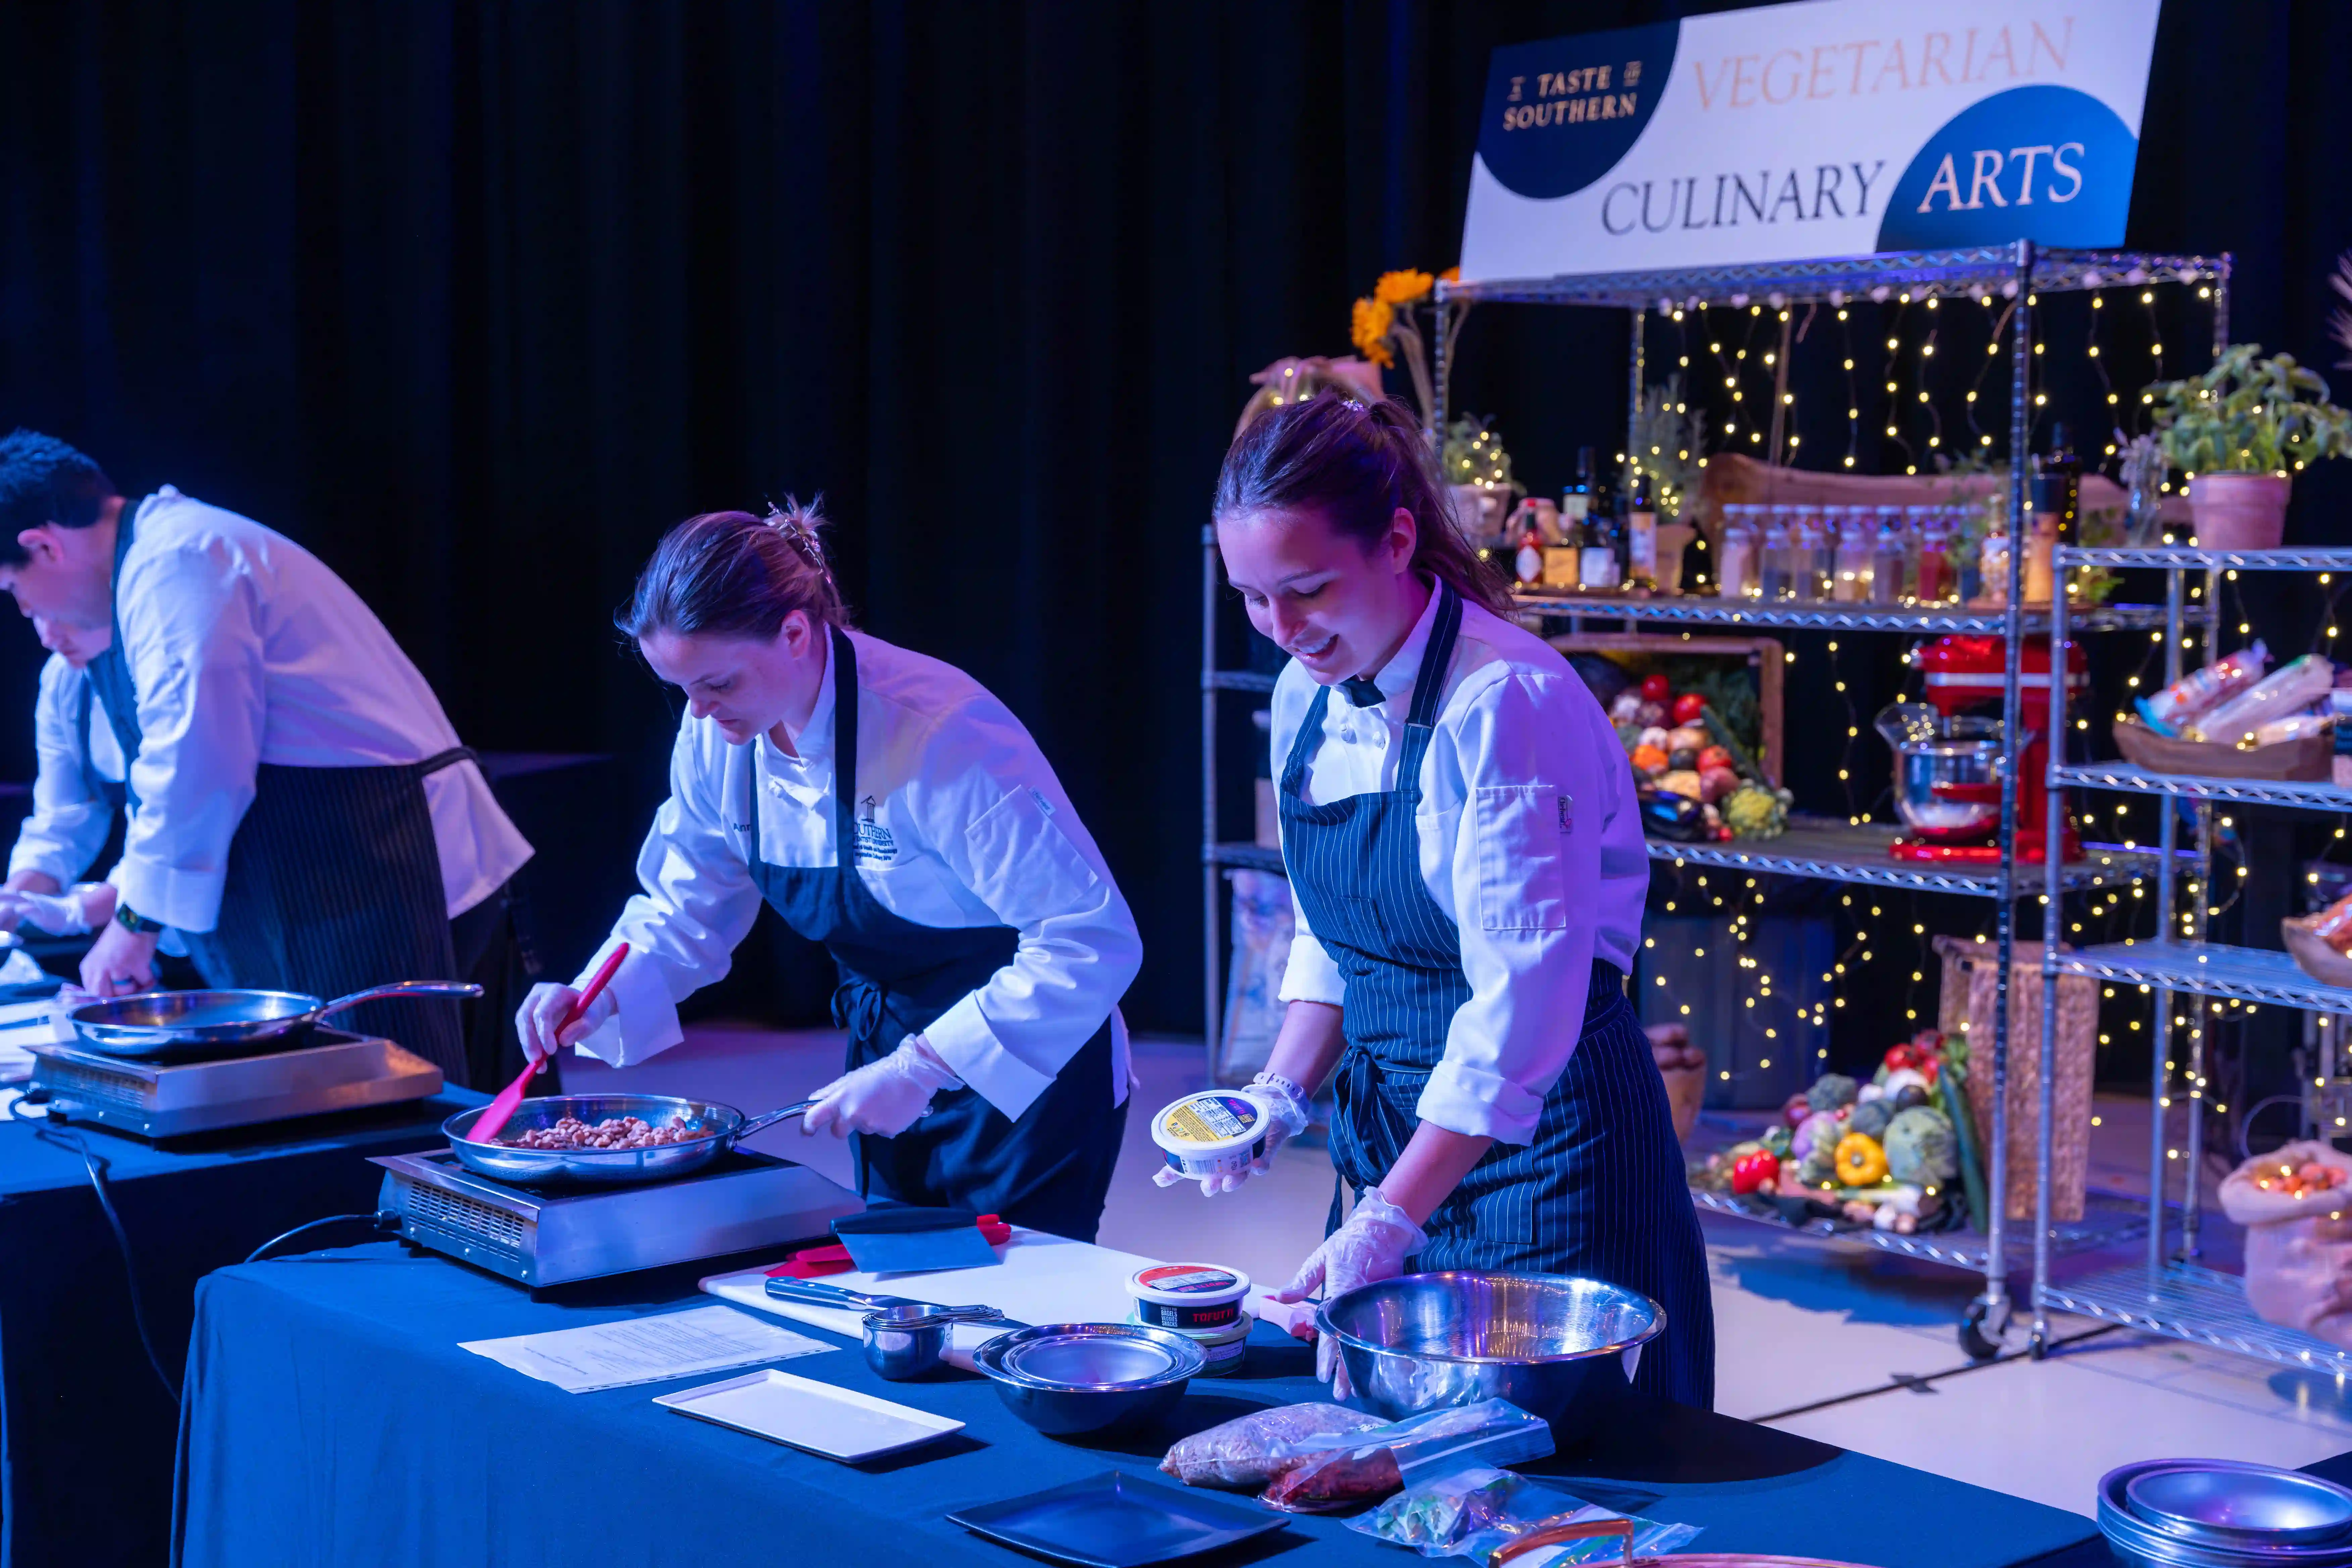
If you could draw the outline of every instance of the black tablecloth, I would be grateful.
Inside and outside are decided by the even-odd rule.
[[[311,1564],[680,1564],[765,1561],[1014,1568],[1023,1559],[947,1521],[949,1512],[1114,1470],[1150,1475],[1171,1439],[1257,1406],[1318,1397],[1309,1352],[1263,1328],[1245,1378],[1196,1381],[1169,1427],[1098,1447],[1055,1441],[1019,1424],[978,1378],[891,1385],[872,1376],[852,1346],[786,1363],[792,1373],[866,1391],[967,1422],[959,1436],[868,1466],[843,1466],[655,1406],[651,1397],[731,1373],[572,1395],[458,1348],[461,1342],[705,1306],[688,1271],[666,1271],[534,1294],[465,1266],[382,1242],[220,1271],[202,1283],[184,1415],[175,1540],[190,1568]],[[2079,1516],[1720,1415],[1641,1400],[1587,1449],[1527,1468],[1595,1502],[1705,1527],[1697,1547],[1822,1557],[1896,1568],[2010,1568],[2094,1540],[2094,1525]],[[1241,1556],[1397,1568],[1414,1559],[1326,1520],[1303,1518]]]
[[[73,1140],[83,1140],[104,1173],[129,1237],[149,1327],[167,1373],[179,1376],[199,1279],[294,1226],[331,1214],[373,1211],[382,1174],[364,1157],[436,1146],[442,1120],[485,1097],[452,1090],[426,1101],[360,1115],[288,1123],[157,1146],[97,1128],[60,1129],[27,1120],[0,1123],[0,1564],[159,1563],[166,1558],[177,1409],[154,1375],[137,1337],[123,1261]]]

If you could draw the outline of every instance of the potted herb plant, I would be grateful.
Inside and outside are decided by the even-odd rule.
[[[2326,382],[2284,353],[2264,360],[2259,344],[2229,345],[2204,375],[2156,385],[2156,424],[2168,460],[2188,473],[2189,500],[2199,543],[2210,549],[2274,549],[2281,544],[2293,474],[2323,458],[2352,455],[2352,412],[2332,404]]]

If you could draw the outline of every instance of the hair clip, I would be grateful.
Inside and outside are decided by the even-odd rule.
[[[764,521],[784,535],[816,570],[830,577],[830,569],[824,558],[822,547],[814,533],[798,511],[789,512],[770,502]]]

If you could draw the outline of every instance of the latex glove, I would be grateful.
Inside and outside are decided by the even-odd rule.
[[[515,1016],[517,1035],[526,1059],[543,1070],[544,1061],[558,1050],[569,1047],[595,1031],[615,1015],[617,1004],[609,987],[592,1003],[581,1018],[557,1034],[556,1026],[576,1003],[581,993],[570,986],[547,982],[535,985]]]
[[[83,987],[94,995],[103,998],[153,989],[156,983],[152,958],[161,935],[160,931],[135,932],[110,920],[81,963],[80,973]]]
[[[1309,1105],[1304,1090],[1290,1080],[1270,1073],[1260,1073],[1244,1092],[1265,1110],[1265,1152],[1242,1170],[1198,1178],[1202,1194],[1212,1196],[1235,1190],[1255,1176],[1270,1169],[1276,1153],[1284,1142],[1305,1131],[1309,1121]],[[1152,1173],[1155,1184],[1164,1188],[1194,1179],[1165,1163]]]
[[[79,884],[61,894],[50,895],[27,890],[0,893],[0,925],[9,929],[28,924],[56,936],[88,933],[111,917],[114,900],[111,887],[103,883]]]
[[[1376,1188],[1367,1189],[1347,1221],[1328,1237],[1275,1299],[1288,1305],[1304,1301],[1319,1288],[1322,1300],[1328,1301],[1360,1286],[1402,1274],[1406,1258],[1428,1245],[1428,1236]],[[1335,1396],[1346,1398],[1349,1389],[1334,1344],[1327,1338],[1318,1338],[1318,1377],[1332,1383]]]
[[[891,1137],[904,1131],[929,1110],[932,1097],[939,1089],[961,1088],[961,1081],[920,1036],[911,1036],[889,1056],[849,1072],[818,1091],[817,1103],[802,1119],[803,1136],[827,1131],[839,1138],[853,1132]]]

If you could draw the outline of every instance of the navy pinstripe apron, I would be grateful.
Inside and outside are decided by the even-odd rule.
[[[1682,1403],[1712,1408],[1713,1328],[1707,1270],[1662,1080],[1614,965],[1595,961],[1578,1044],[1560,1079],[1545,1098],[1531,1144],[1496,1144],[1429,1219],[1417,1268],[1557,1272],[1591,1276],[1644,1294],[1665,1307],[1668,1329],[1641,1356],[1634,1386]],[[1440,604],[1415,680],[1393,790],[1309,805],[1303,796],[1307,769],[1320,743],[1331,689],[1318,689],[1281,773],[1279,800],[1287,869],[1310,927],[1343,975],[1345,1052],[1337,1070],[1330,1146],[1339,1179],[1359,1194],[1384,1178],[1418,1126],[1418,1100],[1442,1058],[1452,1018],[1473,994],[1462,969],[1458,929],[1430,896],[1421,872],[1417,822],[1422,771],[1463,616],[1457,591],[1442,584]],[[1337,1194],[1327,1230],[1340,1223]]]
[[[329,998],[397,980],[457,977],[436,843],[422,780],[475,754],[460,746],[415,763],[339,767],[257,766],[255,796],[232,837],[218,917],[213,931],[182,933],[207,985],[292,990]],[[439,1068],[452,1085],[470,1085],[458,1001],[415,998],[363,1005],[336,1018],[336,1027],[392,1037]],[[142,747],[135,691],[125,656],[118,603],[111,647],[89,665],[89,677],[129,767]],[[114,562],[117,584],[131,538],[136,508],[127,504],[121,516]]]
[[[845,1071],[881,1059],[990,979],[1013,957],[1019,934],[1011,927],[930,928],[905,920],[879,903],[855,868],[862,843],[856,820],[858,692],[854,647],[836,628],[830,638],[835,698],[834,867],[777,867],[759,858],[756,752],[745,771],[746,798],[739,829],[751,836],[748,863],[765,899],[797,933],[827,948],[840,979],[833,999],[834,1022],[848,1033]],[[1019,1119],[1009,1119],[970,1087],[937,1093],[929,1114],[895,1138],[852,1134],[860,1195],[928,1206],[958,1206],[1058,1236],[1094,1241],[1120,1143],[1127,1106],[1114,1103],[1111,1024],[1108,1017]]]

